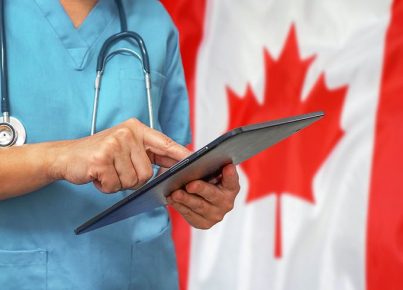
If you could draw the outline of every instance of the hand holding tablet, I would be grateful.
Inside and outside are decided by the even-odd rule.
[[[183,160],[173,166],[165,172],[120,201],[89,220],[75,230],[76,234],[84,233],[119,221],[153,209],[159,206],[166,205],[168,196],[193,181],[202,179],[207,180],[220,174],[223,167],[231,163],[236,165],[248,159],[262,151],[288,137],[294,133],[310,125],[324,116],[323,112],[317,112],[258,124],[249,125],[232,130],[226,133]]]

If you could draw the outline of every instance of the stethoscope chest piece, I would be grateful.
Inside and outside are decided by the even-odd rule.
[[[3,147],[9,147],[14,145],[19,146],[23,145],[25,143],[26,139],[26,132],[24,127],[21,122],[17,119],[13,117],[9,117],[9,121],[7,122],[1,122],[0,125],[0,148]]]

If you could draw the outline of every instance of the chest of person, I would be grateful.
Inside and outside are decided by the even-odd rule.
[[[76,29],[58,1],[45,1],[35,0],[22,9],[21,3],[15,3],[7,9],[8,14],[6,26],[8,57],[11,114],[20,119],[26,128],[28,143],[77,138],[86,136],[90,133],[94,96],[94,83],[96,72],[96,64],[99,51],[104,41],[113,34],[119,32],[120,28],[113,1],[101,1],[91,12],[80,27]],[[108,61],[101,86],[97,118],[97,129],[102,130],[134,117],[147,124],[149,123],[146,93],[142,63],[138,58],[121,53]],[[158,129],[158,113],[160,109],[160,101],[166,78],[162,73],[165,63],[163,37],[153,37],[146,32],[143,36],[150,54],[151,64],[153,111]],[[111,50],[124,47],[138,52],[137,44],[123,41],[114,46]],[[143,24],[139,30],[146,31],[147,23]]]

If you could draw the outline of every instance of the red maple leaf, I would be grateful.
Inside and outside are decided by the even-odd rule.
[[[312,188],[313,178],[343,134],[339,121],[343,102],[347,91],[347,86],[334,89],[328,89],[325,83],[324,73],[320,75],[306,99],[302,100],[302,89],[308,69],[314,60],[314,56],[302,60],[299,54],[296,32],[293,24],[291,28],[282,52],[276,61],[268,51],[264,50],[265,74],[264,102],[259,104],[250,85],[247,86],[246,91],[243,97],[238,96],[233,90],[227,88],[229,108],[229,130],[233,128],[248,124],[317,111],[324,111],[327,115],[318,122],[240,165],[248,177],[249,187],[247,202],[251,202],[255,200],[271,194],[276,195],[276,222],[274,255],[278,258],[282,256],[281,214],[281,196],[285,193],[289,194],[313,204],[315,202]]]

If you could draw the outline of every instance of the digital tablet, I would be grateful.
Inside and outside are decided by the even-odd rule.
[[[75,230],[75,234],[81,234],[122,220],[153,209],[160,206],[166,205],[166,197],[174,191],[195,180],[210,178],[219,174],[221,169],[226,165],[232,163],[236,165],[252,157],[262,151],[306,127],[324,116],[324,112],[317,112],[256,124],[250,125],[234,129],[219,137],[199,150],[170,168],[165,172],[152,180],[134,192],[97,215],[90,219]]]

